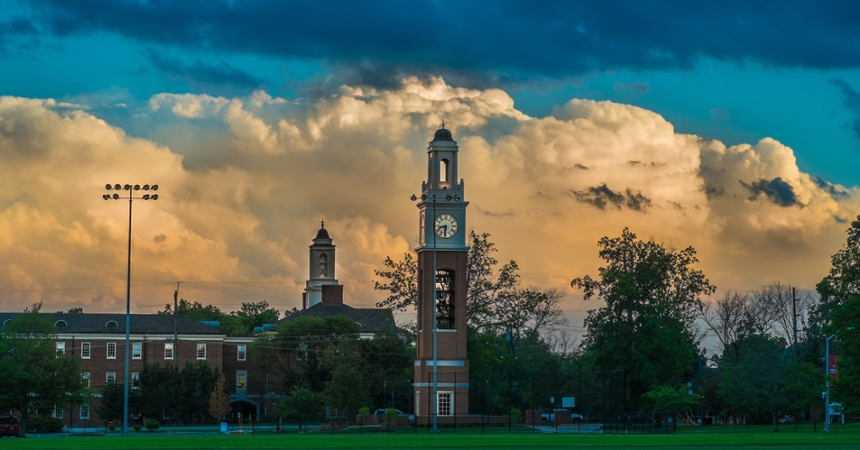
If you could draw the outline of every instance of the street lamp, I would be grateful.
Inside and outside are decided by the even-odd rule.
[[[127,274],[127,294],[126,313],[125,336],[125,360],[124,367],[125,371],[124,380],[123,407],[123,426],[122,430],[123,434],[128,434],[129,384],[130,325],[130,288],[131,266],[132,218],[132,199],[153,200],[158,200],[158,194],[151,194],[147,193],[139,197],[134,197],[134,192],[139,190],[150,191],[154,191],[158,190],[158,185],[134,185],[106,184],[106,191],[118,191],[124,190],[128,192],[129,210],[128,245]],[[111,194],[103,194],[103,200],[118,200],[125,197],[125,195],[121,196],[118,192]]]
[[[830,336],[826,337],[825,348],[826,346],[825,367],[826,380],[825,403],[825,414],[824,431],[829,433],[830,429],[831,418],[830,409],[830,383],[829,381],[831,377],[829,355],[830,357],[829,348],[829,341],[844,329],[840,329]],[[853,327],[847,327],[843,330],[853,330]]]

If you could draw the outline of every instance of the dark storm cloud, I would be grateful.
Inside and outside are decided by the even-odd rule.
[[[843,98],[843,106],[854,116],[848,127],[852,130],[855,138],[860,142],[860,95],[849,83],[842,79],[833,79],[830,82],[840,88]]]
[[[580,203],[589,204],[601,210],[605,210],[607,206],[613,206],[617,209],[621,209],[625,207],[632,210],[643,212],[651,206],[651,200],[643,195],[638,191],[634,192],[628,187],[625,192],[611,190],[605,183],[600,185],[591,187],[581,191],[571,190],[565,193]]]
[[[835,200],[846,199],[850,197],[850,195],[845,189],[840,186],[835,185],[819,177],[818,175],[812,174],[811,177],[812,181],[820,188],[826,192]]]
[[[328,1],[319,2],[268,0],[241,2],[209,0],[158,1],[104,0],[33,0],[34,14],[56,35],[108,31],[150,44],[318,60],[344,69],[365,83],[386,85],[397,75],[433,72],[476,83],[506,84],[565,77],[598,70],[690,68],[702,55],[730,61],[756,60],[770,65],[827,68],[860,66],[860,28],[855,25],[860,13],[860,2],[757,1],[695,2],[675,0],[656,2],[629,1],[573,2],[564,0],[487,2],[483,0],[435,1],[430,0]]]
[[[149,60],[164,74],[173,79],[189,81],[193,84],[214,88],[233,88],[241,90],[249,90],[264,85],[264,80],[255,77],[241,70],[223,62],[216,65],[210,65],[198,60],[188,65],[182,61],[162,56],[150,51]]]
[[[780,206],[787,207],[797,205],[804,206],[798,202],[795,194],[790,184],[786,182],[780,176],[770,180],[761,179],[755,182],[748,184],[740,180],[740,184],[750,191],[750,195],[749,200],[755,200],[759,195],[764,194],[767,199]]]

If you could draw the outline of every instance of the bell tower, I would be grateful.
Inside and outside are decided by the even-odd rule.
[[[428,180],[422,183],[422,194],[417,206],[419,210],[419,246],[416,250],[418,256],[417,349],[414,372],[415,376],[414,389],[415,413],[420,423],[448,422],[468,414],[469,370],[466,337],[467,253],[466,202],[464,198],[464,181],[458,178],[458,145],[444,125],[435,134],[428,148]]]
[[[309,276],[303,296],[303,309],[307,309],[317,304],[337,304],[339,295],[339,302],[342,303],[343,286],[338,284],[335,274],[335,251],[336,247],[324,226],[324,222],[321,222],[321,226],[309,249]]]

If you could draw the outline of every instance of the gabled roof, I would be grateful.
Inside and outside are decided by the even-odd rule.
[[[121,313],[107,313],[103,314],[85,313],[43,313],[42,316],[48,316],[55,325],[61,321],[65,322],[65,328],[58,327],[58,333],[64,334],[73,333],[90,333],[125,334],[126,315]],[[173,315],[139,314],[131,314],[130,321],[132,334],[173,334],[174,330]],[[218,328],[206,325],[192,318],[182,315],[177,315],[176,328],[179,334],[210,335],[224,335]],[[24,313],[8,313],[0,312],[0,327],[9,319],[13,319]]]
[[[361,334],[373,334],[385,328],[388,328],[395,333],[399,332],[390,309],[363,308],[354,308],[344,304],[338,305],[328,305],[320,303],[299,312],[279,321],[279,323],[291,321],[299,317],[318,317],[323,319],[334,316],[341,315],[346,317],[361,325]]]

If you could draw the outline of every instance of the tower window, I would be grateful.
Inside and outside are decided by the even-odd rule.
[[[319,260],[319,277],[322,278],[326,278],[328,272],[327,255],[324,253],[320,255]]]
[[[436,275],[436,317],[438,329],[455,329],[455,295],[454,272],[447,270],[437,270]]]
[[[449,162],[447,159],[441,159],[440,164],[439,178],[440,182],[447,182],[449,178],[448,173],[449,175]]]

